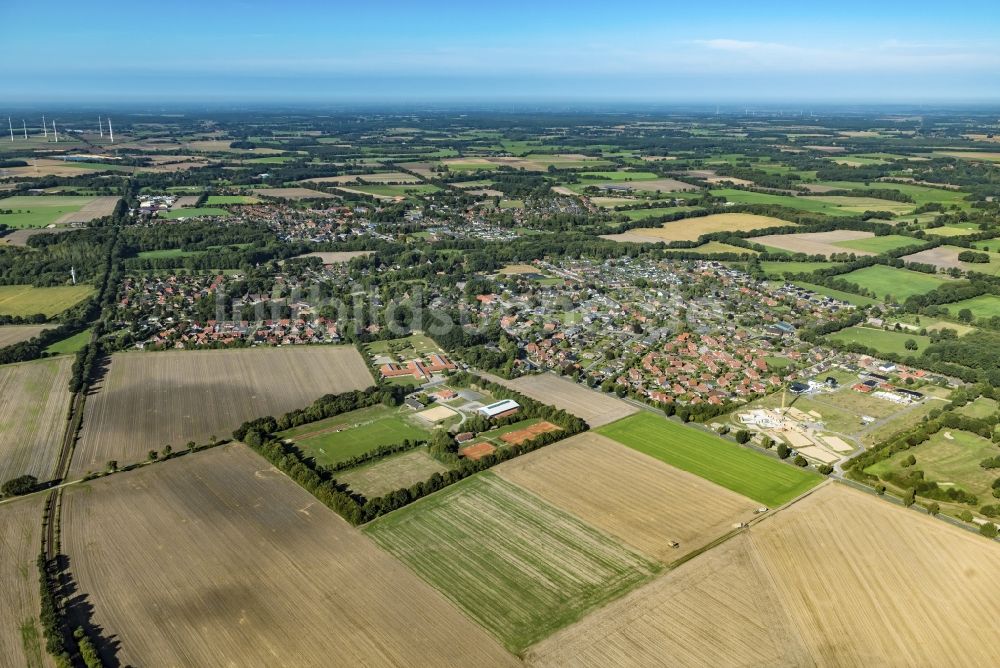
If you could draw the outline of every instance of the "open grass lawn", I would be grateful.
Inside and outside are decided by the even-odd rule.
[[[900,302],[913,295],[921,295],[935,289],[947,281],[937,275],[924,273],[881,265],[873,265],[839,276],[840,279],[859,285],[870,290],[884,300],[888,295]]]
[[[980,467],[979,462],[986,458],[1000,455],[1000,447],[988,440],[972,433],[956,430],[942,429],[925,442],[866,468],[866,473],[880,476],[889,471],[923,470],[926,480],[935,481],[943,487],[950,483],[978,497],[979,505],[997,503],[992,494],[991,484],[998,476],[997,470],[987,470]],[[910,467],[902,467],[903,462],[912,454],[916,459],[916,464]],[[974,511],[976,507],[964,506]]]
[[[92,333],[91,329],[87,329],[83,331],[49,345],[45,350],[46,353],[53,354],[74,354],[88,344]]]
[[[227,210],[215,207],[193,207],[189,208],[183,208],[162,212],[158,216],[162,218],[169,219],[215,216],[222,217],[231,215]]]
[[[400,443],[405,440],[426,440],[431,430],[422,427],[407,409],[379,405],[346,413],[324,420],[304,425],[281,433],[280,437],[292,439],[308,456],[313,456],[320,465],[334,464],[370,451],[380,446]]]
[[[644,411],[597,429],[600,433],[648,455],[713,482],[769,506],[778,506],[796,497],[822,481],[821,476],[760,454],[697,428],[687,427],[648,412]]]
[[[353,491],[362,494],[367,498],[376,498],[398,489],[407,488],[414,484],[428,479],[435,473],[445,473],[448,468],[430,456],[424,446],[407,452],[380,459],[372,463],[337,473],[336,478],[338,482],[345,484]]]
[[[978,231],[975,227],[963,227],[955,225],[946,225],[940,227],[926,228],[925,231],[928,235],[944,237],[958,237],[970,235]]]
[[[930,338],[915,333],[890,331],[868,327],[853,326],[831,334],[827,338],[831,340],[846,343],[859,343],[882,353],[893,353],[903,356],[917,356],[930,345]],[[912,339],[917,342],[918,350],[906,350],[905,342]]]
[[[409,565],[419,575],[495,635],[513,652],[518,652],[653,577],[661,565],[515,485],[489,472],[472,477],[372,522],[362,529],[377,543]]]
[[[6,285],[0,286],[0,315],[27,316],[41,313],[50,317],[60,313],[82,301],[93,293],[93,288],[88,285],[73,285],[50,287],[36,287],[28,285]]]
[[[430,338],[421,334],[413,334],[405,338],[377,341],[367,344],[366,350],[372,354],[383,354],[398,355],[404,358],[409,358],[426,355],[432,353],[443,353],[440,347]]]
[[[920,240],[910,237],[899,235],[886,235],[838,242],[834,242],[834,245],[842,247],[849,250],[857,250],[874,252],[879,254],[894,250],[924,243]]]
[[[805,289],[843,301],[858,306],[865,306],[873,304],[878,301],[872,298],[834,289],[819,285],[799,281],[795,281],[794,284]]]
[[[44,227],[54,223],[65,214],[78,211],[85,205],[93,201],[95,197],[85,196],[38,195],[40,196],[14,196],[0,200],[0,210],[11,210],[12,213],[0,213],[0,223],[12,228],[33,228]]]
[[[982,419],[995,414],[1000,406],[996,400],[985,397],[979,397],[973,401],[958,409],[959,413],[978,419]]]
[[[970,310],[975,318],[990,318],[994,316],[1000,316],[1000,296],[992,295],[981,295],[976,297],[942,305],[947,309],[950,316],[955,317],[964,309]]]

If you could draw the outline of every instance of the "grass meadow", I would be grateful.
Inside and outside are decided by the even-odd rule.
[[[818,474],[786,464],[696,428],[688,427],[645,411],[600,428],[598,432],[632,448],[673,466],[697,475],[768,506],[778,506],[798,496],[823,480]]]

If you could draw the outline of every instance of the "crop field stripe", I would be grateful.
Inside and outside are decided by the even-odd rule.
[[[713,482],[769,506],[778,506],[798,496],[823,480],[819,475],[787,465],[695,428],[686,427],[647,412],[643,412],[598,429],[600,433],[648,455]]]
[[[511,483],[487,472],[452,486],[413,505],[372,522],[363,529],[374,540],[403,561],[516,652],[580,618],[583,614],[621,595],[653,576],[662,566]]]

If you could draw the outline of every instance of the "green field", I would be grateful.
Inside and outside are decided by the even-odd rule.
[[[834,242],[834,245],[847,249],[873,252],[879,254],[910,246],[919,245],[925,242],[914,238],[898,235],[885,235],[846,241]]]
[[[162,249],[160,250],[142,251],[138,253],[137,257],[144,259],[155,259],[178,258],[195,256],[205,251],[185,251],[181,249]]]
[[[831,340],[846,343],[858,343],[882,353],[893,353],[903,356],[917,356],[930,345],[930,338],[914,333],[891,331],[867,327],[853,326],[831,334],[827,338]],[[918,343],[918,350],[906,350],[905,345],[906,341],[911,339]]]
[[[405,338],[374,341],[366,345],[366,351],[371,354],[380,355],[386,354],[399,356],[405,359],[424,356],[431,353],[443,354],[440,347],[430,338],[421,334],[413,334]]]
[[[714,189],[710,191],[712,195],[725,197],[729,201],[744,204],[762,204],[775,205],[807,212],[838,216],[855,216],[855,212],[845,210],[833,204],[812,198],[783,195],[779,195],[734,189]]]
[[[985,397],[978,397],[973,401],[958,409],[957,412],[974,418],[981,419],[988,417],[996,413],[1000,405],[996,400]]]
[[[965,201],[968,193],[956,190],[930,187],[913,184],[888,182],[871,182],[866,186],[863,182],[845,181],[823,181],[818,184],[842,189],[850,190],[869,189],[894,190],[910,196],[914,201],[913,203],[894,203],[907,205],[910,209],[928,203],[940,203],[947,206],[954,204],[962,208],[967,208],[969,203]]]
[[[206,204],[209,206],[255,204],[260,201],[256,196],[233,195],[212,195],[207,198]]]
[[[54,223],[65,214],[78,211],[87,204],[93,201],[95,197],[85,196],[38,195],[40,196],[16,196],[0,199],[0,210],[10,210],[14,213],[0,213],[0,223],[12,228],[31,228],[44,227]]]
[[[988,440],[972,433],[955,430],[942,429],[922,443],[866,468],[865,473],[879,476],[890,471],[901,472],[920,470],[924,472],[926,480],[938,482],[943,488],[949,483],[978,497],[978,505],[998,503],[993,497],[991,485],[998,475],[997,470],[987,470],[980,467],[979,462],[986,458],[1000,455],[1000,447]],[[916,464],[909,467],[902,467],[903,462],[911,455],[915,456]],[[960,507],[975,511],[976,507],[964,505]]]
[[[948,238],[965,236],[976,233],[978,230],[972,227],[966,228],[967,227],[945,225],[940,227],[928,228],[925,229],[926,234],[936,236]]]
[[[81,284],[73,286],[41,287],[35,287],[28,285],[6,285],[0,286],[0,315],[28,316],[40,313],[50,317],[62,312],[78,303],[92,294],[94,289],[90,286]]]
[[[969,309],[975,318],[983,318],[988,319],[996,316],[1000,316],[1000,296],[986,294],[957,302],[948,303],[943,305],[947,310],[950,317],[957,317],[959,312],[964,309]]]
[[[935,275],[881,265],[873,265],[838,276],[838,278],[859,285],[872,291],[882,299],[890,296],[900,302],[913,295],[921,295],[935,289],[947,281]]]
[[[553,506],[488,472],[472,477],[372,522],[362,529],[377,543],[409,565],[417,573],[503,642],[513,652],[518,652],[651,578],[662,566]]]
[[[385,445],[398,444],[405,440],[426,440],[430,432],[429,428],[421,427],[407,409],[379,405],[345,413],[331,418],[290,429],[278,435],[290,439],[308,456],[313,456],[319,465],[335,464]]]
[[[215,207],[192,207],[190,208],[183,208],[162,212],[157,215],[161,218],[170,219],[213,216],[222,217],[231,215],[227,210]]]
[[[342,187],[346,189],[362,192],[373,195],[390,196],[423,195],[437,192],[440,190],[436,185],[428,184],[393,185],[365,184],[349,184]]]
[[[87,345],[90,341],[92,330],[87,329],[83,331],[49,345],[45,350],[46,353],[53,354],[73,354]]]
[[[634,449],[681,469],[697,475],[768,506],[778,506],[798,496],[823,480],[818,474],[786,464],[699,429],[685,426],[651,413],[644,411],[600,428],[596,431]]]
[[[795,281],[794,284],[802,288],[824,295],[858,306],[865,306],[877,303],[875,299],[838,290],[819,285],[799,281]]]

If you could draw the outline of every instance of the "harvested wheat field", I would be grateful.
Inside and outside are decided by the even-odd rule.
[[[367,524],[363,531],[465,610],[470,617],[495,634],[509,650],[517,652],[653,577],[660,565],[522,489],[486,471]]]
[[[645,553],[667,563],[674,561],[727,533],[733,523],[749,520],[758,504],[747,498],[695,476],[658,461],[596,433],[587,432],[507,462],[494,469],[495,473]],[[670,546],[671,540],[680,543],[676,549]]]
[[[46,329],[53,329],[53,325],[9,325],[7,326],[0,326],[0,348],[2,348],[31,339],[37,336]]]
[[[804,253],[812,255],[828,255],[838,253],[853,253],[857,255],[877,255],[873,252],[846,248],[835,244],[840,242],[871,238],[875,236],[872,232],[849,230],[835,230],[827,232],[807,233],[762,236],[749,239],[754,243],[790,251],[796,253]]]
[[[940,246],[905,256],[900,259],[909,262],[913,262],[933,265],[941,269],[955,268],[968,271],[973,271],[994,274],[998,271],[995,268],[998,256],[990,252],[991,263],[972,263],[959,260],[959,254],[967,249],[954,246]]]
[[[656,228],[635,228],[621,234],[601,235],[605,239],[622,242],[650,243],[680,241],[694,241],[703,235],[719,232],[744,232],[775,227],[794,226],[794,223],[773,217],[739,213],[724,213],[683,219],[666,223]]]
[[[309,199],[338,199],[335,195],[306,188],[296,187],[291,187],[287,188],[264,188],[253,190],[254,193],[262,196],[280,198],[292,200]]]
[[[118,202],[122,198],[115,196],[103,196],[98,197],[84,205],[79,210],[65,214],[55,221],[55,225],[66,225],[72,223],[88,223],[100,217],[109,216],[113,213]]]
[[[286,666],[317,665],[512,665],[516,662],[491,638],[424,582],[245,446],[233,444],[74,487],[65,496],[62,537],[75,581],[94,606],[94,621],[121,645],[116,658],[121,665]]]
[[[223,438],[244,421],[268,415],[278,416],[288,411],[307,406],[322,395],[369,387],[374,382],[366,365],[354,347],[338,346],[295,347],[142,353],[136,352],[114,354],[106,376],[98,385],[94,394],[87,401],[81,436],[71,465],[72,476],[103,469],[108,460],[118,460],[122,464],[145,460],[148,451],[170,443],[176,451],[190,441],[206,443],[212,435]]]
[[[601,668],[635,666],[747,667],[811,665],[810,657],[795,634],[773,589],[771,578],[757,556],[747,549],[748,536],[740,535],[692,560],[532,647],[526,654],[526,663],[533,666],[592,666]]]
[[[68,388],[73,360],[69,355],[64,357],[0,366],[0,471],[0,482],[28,473],[45,482],[54,475],[71,397]]]
[[[511,380],[490,376],[490,379],[513,389],[531,398],[564,410],[582,419],[592,427],[598,427],[635,413],[639,409],[615,397],[595,391],[569,380],[550,373],[531,375]]]
[[[0,655],[6,665],[36,667],[53,665],[44,648],[44,640],[38,618],[39,612],[38,573],[36,563],[41,544],[41,524],[45,495],[38,494],[31,497],[0,505],[0,554],[4,555],[0,563],[0,572],[4,585],[0,590]]]
[[[33,228],[21,229],[17,229],[10,231],[2,237],[0,237],[0,245],[22,246],[27,246],[29,239],[33,236],[40,234],[53,234],[72,231],[78,227],[64,226],[60,227]]]
[[[994,623],[1000,612],[1000,545],[845,486],[831,483],[643,588],[532,648],[530,659],[537,665],[688,665],[953,666],[992,665],[1000,649]]]

